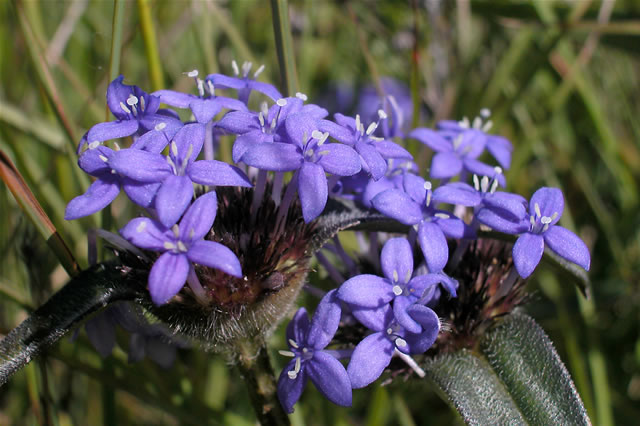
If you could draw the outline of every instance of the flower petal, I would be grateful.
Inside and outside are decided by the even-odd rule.
[[[320,157],[317,163],[323,167],[325,171],[340,176],[351,176],[361,171],[361,162],[358,153],[350,147],[346,145],[335,143],[328,143],[317,148],[317,153]]]
[[[378,180],[384,176],[387,170],[387,162],[377,151],[373,145],[361,142],[355,144],[355,148],[362,158],[371,176],[374,180]]]
[[[375,275],[363,274],[351,278],[343,283],[338,290],[337,296],[341,300],[345,302],[361,308],[377,308],[391,301],[395,296],[389,281]]]
[[[322,349],[328,345],[334,336],[339,326],[341,315],[341,310],[340,301],[337,297],[337,290],[334,289],[328,292],[321,300],[317,307],[311,322],[311,326],[307,340],[307,344],[317,350]]]
[[[217,210],[217,195],[213,190],[200,196],[191,204],[182,218],[179,225],[180,230],[179,238],[183,241],[194,241],[202,239],[211,229],[215,219]]]
[[[193,184],[188,176],[174,176],[167,177],[156,194],[155,205],[159,221],[168,228],[175,224],[185,211],[189,205],[193,197]]]
[[[510,141],[503,137],[496,135],[492,135],[487,138],[487,143],[486,148],[504,169],[509,169],[511,161],[511,154],[513,150],[513,147]]]
[[[392,238],[385,243],[381,252],[381,264],[384,275],[391,283],[408,283],[413,272],[413,253],[410,244],[406,238]]]
[[[430,170],[430,177],[437,179],[441,179],[450,178],[459,174],[462,170],[463,163],[455,152],[438,152],[433,157]]]
[[[289,345],[290,345],[289,339],[293,341],[299,345],[305,343],[310,329],[310,323],[308,314],[305,308],[299,308],[296,312],[293,318],[287,326],[286,333],[287,340]]]
[[[409,138],[417,139],[422,143],[426,145],[436,152],[451,152],[453,148],[452,144],[437,132],[433,130],[425,128],[417,128],[410,132],[408,135]]]
[[[495,230],[509,234],[519,234],[526,231],[529,227],[529,220],[520,220],[516,221],[512,219],[512,215],[508,212],[501,209],[485,207],[475,213],[475,218],[481,223],[490,227]]]
[[[123,237],[134,245],[141,248],[154,251],[167,251],[163,244],[166,242],[171,242],[171,239],[167,233],[167,229],[159,227],[157,222],[145,217],[137,217],[139,218],[132,219],[125,227],[120,230],[120,233]]]
[[[195,99],[197,99],[197,96],[171,90],[159,90],[152,93],[151,94],[158,97],[162,103],[179,108],[188,108],[189,104]]]
[[[335,358],[329,354],[323,351],[315,351],[312,359],[306,362],[305,369],[308,374],[308,376],[322,394],[333,403],[342,406],[351,406],[352,402],[352,393],[351,382],[348,374],[343,365]]]
[[[293,145],[284,143],[259,143],[249,147],[240,160],[249,165],[263,170],[287,172],[295,170],[301,167],[303,163],[303,157],[299,148]]]
[[[371,201],[373,206],[379,211],[387,216],[397,220],[402,223],[408,225],[413,225],[419,223],[423,218],[422,210],[418,204],[412,200],[409,195],[402,191],[393,189],[389,189],[377,194]]]
[[[347,372],[351,381],[352,389],[361,388],[366,386],[378,379],[390,362],[394,351],[395,345],[381,332],[377,332],[366,337],[357,345],[353,353],[347,368]]]
[[[422,177],[415,175],[411,173],[405,173],[402,179],[402,187],[407,194],[420,206],[426,205],[427,190],[425,187],[425,181]]]
[[[440,227],[433,223],[427,222],[422,222],[418,229],[418,241],[421,248],[430,272],[434,273],[441,271],[445,267],[448,260],[448,254],[449,254],[447,242],[444,234]]]
[[[217,122],[216,127],[223,129],[231,133],[241,135],[251,131],[258,130],[260,129],[260,124],[258,114],[242,111],[232,111],[228,113]]]
[[[161,185],[160,183],[142,183],[126,178],[123,181],[122,187],[129,198],[135,203],[142,207],[147,208],[152,207],[156,195]]]
[[[282,94],[272,85],[267,83],[255,81],[250,80],[247,85],[251,90],[259,92],[265,95],[275,101],[282,98]]]
[[[527,202],[525,198],[520,195],[499,191],[492,194],[488,194],[484,199],[484,205],[492,209],[497,208],[502,215],[514,221],[519,221],[527,216],[527,210],[526,208]]]
[[[209,99],[211,98],[203,99],[197,98],[192,101],[189,106],[197,122],[201,124],[207,124],[212,120],[214,116],[218,114],[222,108],[222,105],[218,102],[216,102],[217,98],[215,99]]]
[[[149,277],[149,289],[152,300],[156,305],[161,305],[165,303],[180,291],[186,281],[190,266],[187,257],[183,254],[177,254],[170,252],[166,252],[157,259],[152,268]]]
[[[459,182],[454,182],[436,188],[433,193],[433,200],[438,203],[443,202],[443,203],[454,204],[465,206],[478,206],[482,200],[480,196],[473,187],[465,183]]]
[[[409,314],[407,310],[409,308],[413,305],[413,301],[409,297],[403,296],[399,296],[394,299],[393,306],[394,316],[397,322],[409,332],[414,333],[420,333],[422,329],[421,325],[414,320]]]
[[[559,188],[544,187],[537,190],[532,197],[529,204],[529,214],[532,215],[536,214],[535,205],[538,204],[542,216],[553,218],[549,224],[551,226],[556,224],[562,215],[564,207],[564,201],[562,192]]]
[[[249,179],[242,170],[225,162],[214,160],[201,160],[193,163],[188,170],[188,174],[194,182],[205,185],[214,186],[234,186],[251,187],[252,185]]]
[[[377,308],[359,308],[354,305],[348,305],[354,317],[367,328],[374,331],[383,331],[388,324],[393,320],[393,311],[390,304],[385,304]]]
[[[575,234],[571,231],[561,226],[551,226],[543,235],[545,242],[549,247],[553,251],[563,258],[577,264],[586,270],[590,269],[590,253],[585,243]]]
[[[405,149],[399,145],[393,142],[385,140],[379,141],[373,141],[372,143],[375,147],[377,151],[381,154],[383,158],[388,159],[390,158],[412,160],[413,156]]]
[[[300,397],[307,382],[307,376],[306,369],[301,369],[297,376],[293,379],[289,377],[288,372],[294,370],[296,361],[293,359],[283,369],[279,377],[277,385],[277,392],[278,398],[285,411],[290,414],[294,412],[293,407]]]
[[[136,149],[123,149],[115,153],[109,162],[112,169],[122,175],[137,181],[147,183],[162,182],[173,174],[171,167],[167,162],[166,158],[160,154]]]
[[[236,255],[227,247],[219,243],[211,241],[200,240],[192,244],[187,253],[187,256],[191,262],[207,266],[218,269],[230,275],[240,278],[242,277],[242,271],[240,263]]]
[[[65,220],[71,220],[90,215],[102,209],[108,205],[116,198],[120,191],[120,185],[117,178],[103,178],[97,180],[91,184],[85,194],[76,197],[70,201],[65,210]]]
[[[192,123],[184,126],[175,134],[174,139],[178,153],[176,156],[171,149],[171,154],[177,167],[187,161],[188,164],[192,164],[201,152],[204,143],[206,130],[206,126],[200,123]]]
[[[298,189],[301,205],[304,220],[307,224],[320,215],[324,209],[328,198],[328,185],[324,169],[319,165],[313,163],[305,162],[299,171],[298,180]]]
[[[96,141],[106,141],[112,139],[116,139],[132,135],[138,131],[139,123],[135,120],[126,120],[99,123],[93,126],[89,131],[87,135],[87,139],[90,143]]]
[[[543,254],[544,248],[544,240],[542,236],[530,233],[523,233],[517,240],[513,248],[513,258],[515,266],[519,274],[522,278],[526,278],[530,276],[538,264]]]

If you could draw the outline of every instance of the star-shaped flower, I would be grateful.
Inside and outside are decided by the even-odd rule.
[[[299,309],[287,328],[286,335],[290,351],[281,351],[282,355],[294,357],[282,371],[278,381],[278,396],[282,405],[288,413],[292,413],[294,404],[298,401],[309,378],[323,395],[336,404],[343,406],[351,406],[352,400],[351,382],[343,365],[325,348],[330,342],[338,329],[341,313],[339,302],[335,296],[335,289],[325,295],[318,306],[311,323],[304,308]]]
[[[545,243],[553,251],[561,257],[582,267],[587,271],[590,266],[590,255],[587,246],[577,235],[563,227],[556,225],[562,214],[564,206],[563,193],[557,188],[544,187],[537,190],[533,195],[529,203],[529,220],[521,223],[524,231],[517,240],[513,248],[513,259],[516,268],[521,277],[526,278],[530,276],[541,259],[544,251]]]
[[[211,229],[216,216],[217,200],[215,192],[209,192],[199,197],[186,211],[179,224],[168,227],[157,221],[143,217],[134,219],[127,224],[120,232],[123,237],[138,247],[149,250],[163,253],[154,263],[149,276],[149,289],[153,302],[160,305],[165,303],[180,291],[190,274],[195,272],[193,264],[198,264],[218,269],[228,274],[238,278],[242,277],[241,265],[235,254],[224,245],[203,239]]]

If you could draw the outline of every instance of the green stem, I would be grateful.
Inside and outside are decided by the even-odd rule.
[[[109,73],[109,81],[112,81],[118,77],[120,70],[120,63],[124,17],[124,10],[125,2],[122,0],[114,0],[114,9],[112,23],[112,34],[110,58]],[[106,119],[108,122],[110,118],[110,112],[107,106]]]
[[[295,59],[289,22],[288,7],[288,0],[271,0],[272,17],[274,30],[275,40],[282,82],[281,87],[286,96],[293,96],[298,90],[298,82],[295,63]]]
[[[145,47],[145,51],[150,75],[151,83],[153,90],[160,90],[164,88],[162,65],[160,61],[156,34],[150,10],[149,0],[138,0],[138,6],[140,23]]]
[[[237,365],[248,389],[250,400],[255,412],[258,421],[262,426],[271,425],[275,426],[282,425],[290,425],[290,421],[277,398],[276,391],[276,382],[275,378],[266,347],[264,345],[253,342],[246,341],[237,343],[236,348],[238,359]]]

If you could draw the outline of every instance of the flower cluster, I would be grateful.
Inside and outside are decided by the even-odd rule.
[[[368,95],[366,115],[334,113],[309,102],[302,92],[287,98],[269,84],[256,81],[263,67],[250,76],[251,64],[244,64],[241,71],[233,62],[234,76],[211,74],[202,79],[196,70],[186,74],[196,82],[194,95],[164,89],[150,94],[117,78],[107,88],[107,103],[116,120],[97,124],[86,133],[79,144],[79,166],[95,179],[87,191],[67,204],[66,219],[74,219],[93,214],[109,205],[122,190],[144,215],[130,220],[120,231],[121,236],[151,259],[148,286],[152,301],[158,306],[188,299],[201,306],[234,313],[236,305],[263,302],[265,297],[292,286],[291,281],[304,281],[309,261],[307,246],[317,218],[325,211],[329,198],[344,198],[381,213],[408,228],[407,238],[377,231],[357,234],[369,266],[349,257],[337,238],[316,255],[338,287],[327,292],[310,321],[305,309],[300,309],[287,329],[289,350],[282,353],[293,357],[280,376],[277,392],[285,409],[291,412],[309,378],[328,399],[339,405],[351,405],[351,389],[364,387],[379,378],[395,356],[411,364],[413,355],[425,353],[435,342],[442,324],[433,308],[440,298],[456,298],[460,285],[450,274],[462,257],[461,252],[483,227],[519,236],[511,252],[518,275],[526,279],[541,260],[545,245],[560,256],[588,270],[591,257],[584,243],[573,233],[557,224],[565,204],[559,188],[540,188],[528,203],[522,196],[498,190],[507,186],[503,171],[510,167],[512,146],[508,139],[488,133],[492,125],[486,110],[473,120],[438,122],[436,129],[406,129],[405,100],[390,95],[380,99]],[[427,180],[402,142],[405,136],[419,141],[434,152]],[[220,138],[233,136],[232,165],[215,159]],[[184,122],[174,110],[160,108],[162,103],[188,112],[190,119]],[[342,327],[359,330],[349,339],[339,338]],[[454,239],[457,247],[450,257],[449,241]],[[125,148],[115,139],[131,140]],[[496,166],[484,162],[492,156]],[[346,369],[340,360],[349,359]],[[256,110],[257,98],[264,100]]]

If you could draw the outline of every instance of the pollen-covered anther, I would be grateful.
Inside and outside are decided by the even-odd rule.
[[[234,60],[233,59],[231,63],[234,74],[234,75],[238,76],[240,74],[238,66],[236,61]]]
[[[171,229],[173,233],[176,238],[179,238],[179,226],[178,224],[174,224]]]
[[[369,135],[370,135],[377,129],[378,125],[378,124],[374,122],[369,125],[366,131],[366,134]]]
[[[94,149],[100,146],[101,142],[97,141],[96,141],[89,143],[88,146],[89,149]]]
[[[535,213],[537,218],[540,218],[542,216],[541,213],[540,207],[538,203],[535,203],[534,206]]]
[[[252,62],[246,61],[245,61],[242,66],[243,76],[246,77],[247,77],[252,67]]]
[[[186,75],[193,78],[198,76],[199,74],[198,70],[195,70],[194,68],[194,70],[187,72]]]
[[[440,213],[435,213],[435,217],[443,219],[449,219],[450,217],[450,215],[446,213],[438,212]]]
[[[176,248],[176,245],[170,242],[166,241],[165,241],[163,245],[163,247],[167,250],[172,250]]]
[[[393,278],[394,282],[398,282],[399,278],[399,276],[397,270],[394,270],[393,273]]]
[[[387,113],[384,110],[380,109],[377,111],[378,117],[382,120],[387,119],[388,117]]]
[[[299,356],[296,360],[294,369],[290,371],[287,373],[289,378],[293,380],[294,379],[295,379],[300,371],[301,366],[301,362]]]
[[[401,338],[397,338],[395,341],[396,346],[402,348],[406,347],[407,346],[407,342],[403,339]]]
[[[132,94],[130,94],[126,101],[127,105],[132,106],[132,107],[138,104],[139,101],[137,97]]]
[[[130,114],[131,114],[131,111],[121,100],[120,105],[121,108],[125,113]]]
[[[207,85],[210,95],[213,96],[215,95],[215,87],[212,81],[211,80],[207,80]]]
[[[295,357],[295,354],[293,352],[285,350],[279,350],[278,353],[283,356],[290,357]]]
[[[394,285],[392,288],[393,293],[397,296],[398,296],[402,295],[403,291],[401,287],[398,285]]]
[[[288,342],[290,346],[296,349],[300,348],[299,347],[299,346],[296,341],[292,340],[294,339],[289,339]]]
[[[307,101],[308,98],[306,94],[299,92],[298,91],[295,95],[295,97],[303,101]]]

